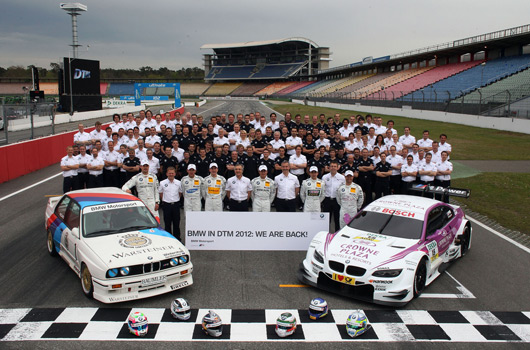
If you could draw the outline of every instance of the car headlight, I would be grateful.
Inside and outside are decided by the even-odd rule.
[[[322,254],[316,250],[315,251],[313,257],[316,261],[322,264],[324,264],[324,259]]]
[[[120,274],[123,276],[127,276],[129,274],[130,270],[130,268],[128,267],[123,267],[121,268],[120,269]]]
[[[179,263],[182,264],[186,264],[188,261],[188,256],[186,255],[182,256],[181,255],[178,259]]]
[[[390,278],[399,276],[402,271],[402,269],[390,269],[386,270],[381,270],[375,271],[372,275],[372,276],[377,277]]]
[[[119,271],[117,270],[119,269],[116,268],[108,270],[108,276],[111,277],[115,277],[117,276]]]
[[[175,265],[176,267],[179,263],[177,258],[172,258],[170,261],[170,265],[174,267]]]

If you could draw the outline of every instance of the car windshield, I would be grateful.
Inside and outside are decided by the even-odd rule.
[[[400,216],[367,211],[364,211],[349,223],[349,227],[359,230],[393,237],[411,239],[420,239],[422,233],[423,221]]]
[[[90,237],[99,236],[123,232],[153,228],[158,227],[158,223],[149,210],[144,206],[136,202],[130,202],[129,206],[126,204],[116,204],[118,205],[108,204],[84,208],[83,223],[83,236]]]

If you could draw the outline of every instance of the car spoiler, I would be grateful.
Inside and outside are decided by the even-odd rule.
[[[470,189],[462,189],[449,187],[435,186],[428,185],[422,184],[414,184],[410,187],[410,191],[421,192],[424,197],[427,193],[432,194],[440,194],[444,197],[449,196],[467,198],[470,196]]]

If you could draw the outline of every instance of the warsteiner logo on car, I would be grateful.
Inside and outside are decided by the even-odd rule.
[[[150,238],[137,234],[128,234],[119,240],[119,244],[124,247],[129,248],[142,248],[150,245],[152,242]]]

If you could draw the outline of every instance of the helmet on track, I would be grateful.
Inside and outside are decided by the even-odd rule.
[[[213,311],[210,310],[203,318],[202,321],[202,327],[206,334],[211,336],[214,337],[219,337],[222,335],[223,325],[220,316]]]
[[[317,297],[311,300],[308,311],[310,319],[315,320],[325,317],[328,313],[328,305],[326,301],[322,298]]]
[[[177,298],[172,302],[171,307],[171,313],[174,318],[184,321],[189,319],[191,315],[191,309],[189,304],[187,300],[183,298]]]
[[[296,319],[292,314],[288,312],[284,312],[277,318],[276,323],[275,331],[279,337],[286,337],[292,335],[295,331],[297,326]]]
[[[137,336],[142,337],[146,335],[148,331],[148,320],[146,316],[142,313],[140,312],[131,312],[129,315],[127,323],[128,323],[128,328],[130,332],[131,333]]]
[[[370,327],[368,324],[368,321],[365,314],[360,310],[356,310],[351,313],[348,318],[346,322],[346,329],[349,336],[353,338],[358,336],[366,332]]]

